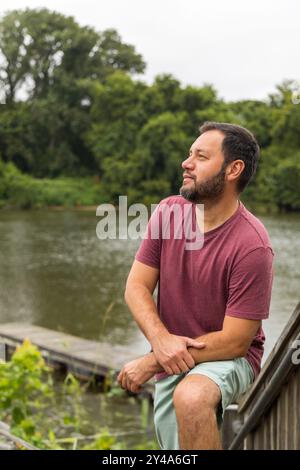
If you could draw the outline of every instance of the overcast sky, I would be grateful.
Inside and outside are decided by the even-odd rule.
[[[220,96],[228,100],[247,98],[264,98],[275,89],[275,85],[288,78],[295,80],[300,80],[300,0],[215,0],[210,2],[205,0],[60,0],[12,0],[8,2],[0,1],[0,15],[9,9],[45,7],[75,17],[80,24],[93,26],[99,31],[109,28],[116,28],[124,41],[133,44],[148,64],[143,80],[151,83],[156,74],[171,73],[183,83],[199,86],[206,82],[211,83],[216,87]]]

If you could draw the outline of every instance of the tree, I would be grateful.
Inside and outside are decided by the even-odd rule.
[[[139,135],[136,152],[139,154],[140,162],[142,169],[142,179],[147,181],[154,180],[157,178],[167,180],[171,185],[171,191],[178,193],[182,177],[182,172],[181,163],[188,154],[188,150],[191,143],[190,139],[182,130],[184,122],[188,118],[185,112],[174,114],[167,112],[150,119],[143,128]]]
[[[286,153],[295,153],[295,150],[300,148],[299,126],[300,124],[300,107],[293,102],[294,82],[291,80],[285,80],[275,88],[277,91],[269,96],[268,102],[273,114],[272,116],[272,145],[275,145],[284,149]]]
[[[230,103],[230,107],[235,113],[241,125],[247,128],[254,134],[258,141],[261,148],[265,148],[272,144],[273,130],[276,123],[277,114],[272,105],[266,101],[250,100],[243,100],[234,103]]]
[[[105,158],[126,161],[135,150],[137,137],[139,130],[144,124],[148,118],[142,106],[140,99],[147,87],[142,83],[134,81],[127,75],[124,72],[118,71],[108,77],[104,85],[95,81],[85,82],[92,103],[90,111],[91,121],[91,125],[85,136],[87,144],[95,156],[100,172],[102,168],[102,163]]]
[[[84,136],[90,126],[90,98],[85,82],[101,84],[106,82],[119,68],[123,74],[143,72],[145,65],[140,55],[136,53],[134,47],[123,42],[115,30],[108,30],[98,34],[93,28],[79,26],[73,18],[45,9],[32,10],[28,9],[23,11],[13,11],[4,16],[0,24],[0,80],[6,105],[0,117],[0,131],[3,160],[14,162],[20,169],[38,176],[79,175],[98,171],[94,156],[86,144]],[[25,102],[19,102],[20,92]]]
[[[0,81],[4,95],[4,102],[9,103],[16,101],[18,91],[22,90],[27,92],[30,99],[45,97],[51,88],[58,88],[66,82],[69,87],[70,78],[73,83],[80,78],[90,78],[102,81],[111,73],[118,69],[131,73],[139,73],[143,72],[145,65],[140,55],[136,53],[134,47],[121,41],[120,37],[114,29],[98,33],[91,27],[82,27],[72,18],[43,8],[34,10],[29,9],[12,11],[4,16],[0,24],[0,51],[2,58],[0,68]]]

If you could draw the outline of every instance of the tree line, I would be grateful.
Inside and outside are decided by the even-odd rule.
[[[3,16],[0,25],[0,206],[11,200],[24,207],[38,204],[59,203],[85,203],[116,202],[119,194],[127,194],[130,201],[156,202],[169,194],[177,194],[182,181],[181,163],[198,134],[199,125],[208,119],[244,125],[256,135],[262,150],[259,171],[243,196],[250,205],[289,211],[300,210],[300,106],[293,98],[293,81],[287,80],[277,86],[276,91],[264,100],[246,100],[227,102],[219,97],[213,85],[205,84],[200,87],[184,86],[170,74],[158,75],[150,86],[135,77],[145,71],[146,63],[133,46],[124,42],[113,28],[99,33],[91,27],[79,25],[73,18],[45,9],[27,9],[12,11]]]

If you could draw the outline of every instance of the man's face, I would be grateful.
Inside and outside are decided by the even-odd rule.
[[[184,170],[183,177],[183,184],[180,190],[180,194],[187,200],[197,203],[201,203],[210,200],[218,200],[224,192],[225,188],[225,178],[224,157],[221,149],[224,136],[219,130],[212,130],[206,132],[197,138],[190,148],[189,157],[181,164]]]

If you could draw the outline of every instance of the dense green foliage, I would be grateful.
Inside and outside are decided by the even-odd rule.
[[[78,406],[80,394],[80,388],[77,380],[70,376],[63,386],[61,397],[55,390],[51,372],[46,365],[39,351],[26,339],[22,346],[18,347],[9,362],[0,364],[0,418],[8,424],[12,433],[39,448],[61,448],[56,439],[64,436],[66,432],[70,434],[79,430],[80,414]],[[63,402],[63,411],[60,407]]]
[[[210,84],[201,87],[183,86],[171,75],[157,76],[152,86],[133,78],[133,74],[142,73],[146,65],[133,46],[123,43],[115,30],[109,30],[99,33],[92,28],[78,25],[73,18],[43,9],[27,10],[7,13],[0,23],[0,90],[2,102],[0,106],[0,200],[1,206],[12,205],[27,207],[54,204],[98,204],[105,201],[117,202],[119,194],[128,195],[129,202],[155,202],[169,194],[178,193],[182,174],[181,163],[198,133],[199,125],[208,119],[240,124],[250,129],[257,137],[262,149],[262,154],[258,174],[243,196],[248,204],[266,209],[300,210],[300,105],[292,103],[293,84],[287,81],[278,86],[276,93],[261,101],[247,100],[236,102],[224,102]]]
[[[10,433],[41,449],[72,449],[95,450],[126,449],[124,438],[120,441],[116,435],[112,435],[106,427],[97,427],[96,434],[87,436],[86,431],[90,434],[96,423],[87,422],[83,397],[87,385],[81,385],[72,374],[68,374],[63,383],[55,381],[53,375],[53,370],[47,366],[39,350],[26,339],[22,345],[18,347],[8,362],[0,362],[0,421],[4,422],[10,427]],[[142,401],[141,417],[146,436],[148,409],[142,409],[149,404],[148,398]],[[126,394],[108,378],[106,394]],[[139,448],[157,448],[156,442],[146,440],[139,444]]]

